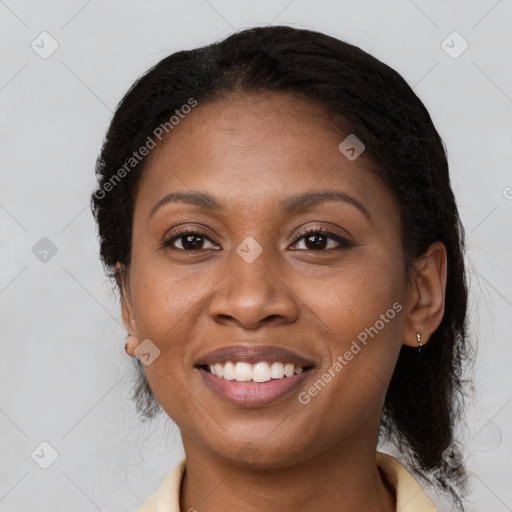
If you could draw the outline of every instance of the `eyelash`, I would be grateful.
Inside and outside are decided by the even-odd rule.
[[[301,249],[301,251],[307,250],[317,252],[324,252],[332,250],[346,249],[354,247],[355,244],[351,242],[346,238],[327,228],[323,227],[319,227],[317,228],[309,228],[299,232],[293,244],[293,245],[309,235],[314,234],[318,234],[326,236],[334,240],[340,244],[338,247],[327,249],[321,249],[317,250],[313,249]],[[196,235],[206,239],[213,243],[215,243],[205,234],[195,229],[186,227],[173,234],[172,236],[165,239],[161,245],[162,249],[169,249],[178,251],[191,253],[204,251],[204,249],[183,249],[172,247],[172,242],[188,235]]]

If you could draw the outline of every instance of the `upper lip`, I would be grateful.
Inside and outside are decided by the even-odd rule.
[[[235,362],[245,362],[254,364],[262,361],[269,362],[277,362],[290,363],[300,367],[307,367],[314,366],[314,362],[311,360],[285,348],[281,347],[266,345],[231,345],[209,352],[198,357],[194,364],[197,366],[211,365],[217,363],[224,363],[228,361]]]

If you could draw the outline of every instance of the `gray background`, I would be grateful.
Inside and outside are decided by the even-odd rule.
[[[512,241],[512,120],[512,0],[434,2],[417,0],[375,1],[229,1],[225,0],[153,1],[30,1],[0,0],[1,65],[0,70],[0,214],[1,236],[0,294],[1,353],[0,424],[0,511],[132,511],[152,493],[183,454],[178,428],[164,417],[150,425],[140,424],[129,398],[134,372],[130,358],[124,352],[125,332],[122,325],[117,300],[103,274],[99,258],[95,227],[88,203],[94,184],[94,163],[114,107],[134,80],[145,70],[172,51],[207,44],[243,27],[270,24],[286,24],[319,30],[362,47],[400,72],[427,106],[448,150],[453,186],[467,234],[471,292],[472,338],[478,340],[478,359],[474,369],[476,391],[469,408],[463,447],[471,470],[474,490],[468,510],[512,511],[511,465],[512,445],[512,392],[510,334],[512,330],[512,274],[510,264]],[[51,448],[39,445],[46,440],[59,455],[47,470],[38,465],[51,462]],[[42,32],[47,31],[59,46],[53,54],[43,59],[40,54],[51,49],[52,40]]]

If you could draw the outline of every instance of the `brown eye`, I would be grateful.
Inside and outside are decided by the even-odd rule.
[[[186,229],[177,234],[173,234],[173,236],[165,240],[162,245],[165,247],[175,250],[188,251],[193,251],[205,249],[210,249],[215,246],[207,236],[200,232]],[[211,247],[206,247],[204,246],[209,243],[213,246]],[[176,242],[181,245],[181,247],[177,246]]]
[[[300,233],[300,237],[294,242],[294,246],[302,240],[304,240],[305,249],[308,250],[319,251],[323,251],[326,249],[338,249],[349,248],[355,246],[350,241],[333,231],[323,228],[313,228]],[[334,245],[328,243],[330,242],[335,242]]]

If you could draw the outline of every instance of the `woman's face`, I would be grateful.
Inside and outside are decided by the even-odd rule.
[[[227,459],[273,468],[303,461],[328,449],[349,445],[355,447],[377,434],[385,392],[403,340],[405,304],[407,297],[398,208],[391,194],[365,166],[365,154],[351,161],[337,148],[348,134],[339,134],[320,118],[317,107],[286,95],[265,93],[258,95],[232,95],[213,103],[200,104],[175,127],[165,140],[151,152],[138,192],[134,213],[132,255],[123,313],[125,324],[140,342],[150,340],[145,373],[158,402],[181,429],[184,444]],[[304,200],[319,191],[339,194],[328,199]],[[207,363],[218,364],[228,379],[209,373]],[[290,368],[294,375],[268,380],[270,371],[277,377]],[[169,194],[182,194],[181,200],[160,201]],[[303,234],[326,228],[334,234]],[[280,365],[294,363],[298,370]],[[252,381],[228,380],[235,376]]]

